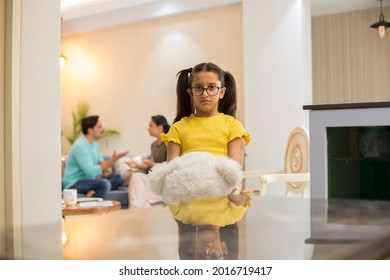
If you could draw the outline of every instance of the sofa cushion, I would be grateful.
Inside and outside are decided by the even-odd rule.
[[[107,200],[115,200],[120,202],[121,204],[121,208],[124,209],[128,208],[129,204],[128,197],[128,187],[126,186],[122,186],[118,188],[119,189],[109,191],[106,195],[104,199]]]

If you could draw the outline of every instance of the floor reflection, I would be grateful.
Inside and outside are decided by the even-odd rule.
[[[254,196],[252,203],[243,220],[238,223],[239,235],[238,259],[291,260],[298,259],[339,259],[344,258],[360,249],[365,249],[373,241],[377,241],[385,235],[390,233],[390,202],[381,202],[379,208],[370,202],[359,203],[365,207],[370,207],[370,221],[367,225],[364,218],[360,225],[355,215],[362,215],[361,207],[357,204],[355,209],[349,203],[347,209],[348,213],[343,213],[342,203],[337,205],[337,210],[344,220],[335,219],[334,206],[331,210],[332,217],[328,217],[328,205],[324,202],[314,202],[304,198],[266,197]],[[172,260],[179,259],[178,247],[179,243],[178,232],[178,227],[169,210],[160,206],[147,209],[136,209],[122,210],[100,215],[81,216],[74,218],[66,218],[63,224],[68,240],[64,248],[64,259],[123,259],[130,260],[165,259]],[[353,224],[348,223],[348,217],[353,220]],[[375,218],[379,218],[379,222],[375,223]],[[370,256],[366,250],[367,258]],[[364,241],[359,237],[364,236]]]

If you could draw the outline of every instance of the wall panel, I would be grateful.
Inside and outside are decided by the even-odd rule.
[[[371,24],[379,20],[379,8],[358,11],[312,18],[313,82],[313,104],[332,103],[342,103],[376,101],[390,101],[390,81],[389,77],[390,71],[390,38],[388,34],[383,40],[377,34],[377,30],[370,28]],[[390,7],[384,7],[383,12],[386,19],[390,18]]]

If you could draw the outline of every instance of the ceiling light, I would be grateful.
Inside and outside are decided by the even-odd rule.
[[[379,17],[379,21],[371,25],[371,28],[378,28],[378,33],[380,37],[380,38],[384,38],[386,34],[386,28],[390,27],[390,23],[385,21],[384,18],[384,16],[382,10],[382,0],[378,0],[380,1],[380,8],[381,12]]]

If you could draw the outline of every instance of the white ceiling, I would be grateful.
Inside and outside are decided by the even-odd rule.
[[[126,8],[133,8],[137,6],[147,5],[156,2],[162,2],[165,0],[61,0],[61,14],[64,19],[70,19],[88,16],[98,14],[110,12]]]
[[[157,17],[218,7],[242,2],[242,0],[61,0],[61,15],[63,19],[63,35],[80,32],[134,22]],[[379,8],[381,3],[377,0],[311,0],[311,8],[312,16],[316,16],[372,8]],[[390,0],[383,0],[383,6],[390,6]]]
[[[360,10],[372,8],[379,8],[380,4],[379,0],[311,0],[311,8],[312,16],[317,16],[330,14],[334,14],[344,12]],[[390,0],[383,0],[382,5],[384,6],[390,6]]]
[[[61,0],[61,12],[67,14],[70,18],[74,17],[85,16],[97,13],[102,13],[124,8],[146,5],[155,2],[170,2],[166,0]],[[314,16],[326,14],[330,14],[363,9],[379,7],[380,5],[379,0],[311,0],[312,6],[312,15]],[[383,6],[390,5],[390,0],[383,0]],[[208,2],[213,2],[213,0],[209,0]]]

